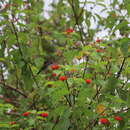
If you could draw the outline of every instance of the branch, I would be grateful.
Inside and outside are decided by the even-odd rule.
[[[78,27],[79,31],[82,44],[84,45],[84,40],[82,34],[83,33],[79,26],[79,18],[81,17],[77,16],[74,6],[73,2],[75,1],[72,0],[72,4],[71,2],[70,4],[72,8],[72,12],[73,11],[76,24]]]
[[[102,86],[100,86],[100,87],[96,92],[96,93],[89,104],[90,105],[94,102],[92,101],[96,99],[95,98],[99,95],[102,88]]]
[[[87,0],[85,0],[83,7],[78,17],[79,19],[82,15],[84,10]]]
[[[87,57],[86,62],[83,73],[83,78],[84,78],[87,67],[89,59],[89,57]]]
[[[21,49],[19,40],[18,36],[17,31],[13,22],[11,22],[13,29],[16,39],[19,49],[20,54],[23,58],[23,54]]]
[[[124,65],[126,60],[126,57],[124,57],[124,58],[121,65],[120,69],[117,74],[117,77],[115,78],[119,78],[123,70]]]
[[[24,57],[20,44],[18,35],[17,31],[13,22],[11,22],[13,29],[16,39],[19,49],[19,52],[22,57],[24,61],[28,66],[30,70],[32,77],[37,87],[39,88],[38,82],[37,81],[35,77],[31,68],[31,67],[27,61],[26,63],[26,59],[25,61]],[[14,17],[14,16],[13,15],[13,17]]]
[[[15,88],[11,86],[4,83],[5,82],[0,81],[0,84],[4,85],[6,88],[14,91],[18,93],[24,97],[27,98],[27,95],[26,95],[18,89]]]

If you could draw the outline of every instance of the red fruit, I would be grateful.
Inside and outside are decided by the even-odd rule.
[[[52,73],[52,76],[55,77],[58,75],[56,73]]]
[[[109,124],[109,120],[105,118],[100,118],[99,121],[101,124]]]
[[[68,34],[72,33],[73,31],[73,29],[67,29],[65,32]]]
[[[102,52],[104,51],[101,49],[98,49],[95,51],[99,53]]]
[[[114,119],[118,121],[121,121],[123,119],[119,116],[115,116]]]
[[[90,84],[91,83],[91,79],[86,79],[88,80],[85,80],[87,84]]]
[[[17,123],[14,121],[8,123],[11,125],[15,125]]]
[[[60,76],[59,79],[60,80],[62,81],[67,80],[67,77],[65,76]]]
[[[59,69],[59,65],[55,64],[53,64],[52,66],[51,64],[51,69],[54,70]]]
[[[42,113],[39,115],[43,117],[48,117],[48,113],[44,113],[46,112]]]
[[[30,112],[25,112],[21,115],[26,117],[29,116]]]
[[[97,39],[96,42],[99,43],[103,40]]]

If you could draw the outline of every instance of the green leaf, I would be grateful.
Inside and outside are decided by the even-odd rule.
[[[64,99],[64,96],[68,94],[69,94],[69,92],[66,85],[63,83],[63,85],[62,83],[60,87],[58,83],[58,86],[54,87],[50,89],[48,94],[50,95],[51,99],[53,104],[57,104],[60,100]]]
[[[33,86],[32,75],[29,67],[26,63],[22,68],[22,75],[26,89],[28,90],[33,87],[32,84]]]
[[[127,5],[126,3],[126,8],[129,16],[130,14],[130,3],[128,3]]]
[[[121,21],[116,27],[115,30],[119,30],[118,29],[120,30],[126,27],[128,27],[129,22],[125,20]]]
[[[80,88],[79,93],[77,99],[77,105],[80,106],[84,106],[88,101],[88,97],[89,99],[89,100],[93,97],[94,93],[93,87],[92,89],[90,86],[89,86],[85,84],[84,86]]]
[[[116,89],[118,81],[118,79],[114,76],[113,76],[109,78],[107,82],[107,84],[105,88],[105,92],[112,94],[113,94],[115,89]]]
[[[70,124],[70,119],[69,118],[71,114],[71,111],[68,109],[66,109],[63,114],[62,117],[61,117],[59,122],[54,129],[55,130],[67,130],[69,128]]]
[[[119,88],[116,89],[118,93],[120,98],[125,101],[127,100],[127,95],[128,95],[127,91],[123,90]]]
[[[129,53],[128,50],[130,46],[130,38],[124,38],[120,40],[121,46],[121,50],[125,58],[126,57],[127,57]]]
[[[97,4],[103,7],[106,8],[106,5],[102,3],[99,3]]]

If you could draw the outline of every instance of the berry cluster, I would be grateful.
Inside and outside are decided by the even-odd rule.
[[[99,123],[106,125],[110,124],[110,121],[106,118],[100,118],[99,121]],[[122,117],[118,116],[115,116],[114,119],[118,121],[122,121]]]
[[[38,115],[42,117],[44,118],[48,117],[48,113],[44,112]],[[22,116],[27,117],[32,113],[30,112],[26,112],[22,113]],[[9,122],[9,125],[13,125],[17,124],[16,121],[13,121]]]

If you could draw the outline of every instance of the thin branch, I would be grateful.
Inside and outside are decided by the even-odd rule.
[[[111,65],[108,64],[110,63],[109,60],[107,66],[110,68],[107,69],[106,67],[107,71],[104,77],[104,80],[106,80],[107,76],[109,73],[111,69]]]
[[[128,82],[129,80],[127,77],[127,80],[122,84],[121,88],[123,89]]]
[[[38,88],[39,88],[38,82],[37,81],[35,77],[31,68],[31,67],[28,62],[26,62],[26,59],[25,61],[24,57],[20,44],[18,35],[17,31],[13,22],[11,22],[13,29],[16,39],[19,49],[19,52],[23,59],[26,64],[27,63],[27,64],[31,72],[31,74],[35,83]]]
[[[117,77],[115,78],[119,78],[123,70],[124,65],[126,60],[126,58],[125,56],[122,62],[121,66],[117,74]]]
[[[85,0],[83,7],[78,17],[79,19],[82,15],[84,10],[87,0]]]
[[[89,57],[87,57],[84,69],[83,74],[82,78],[83,77],[84,78],[86,71],[89,59]]]
[[[69,104],[69,106],[72,106],[71,101],[71,96],[70,98],[71,95],[69,93],[68,98],[66,95],[65,97],[67,101]],[[68,91],[70,91],[69,85],[67,80],[65,80],[65,81]],[[65,73],[64,71],[64,75],[67,75]]]
[[[19,51],[22,57],[23,57],[23,55],[20,44],[18,36],[17,31],[13,22],[11,22],[13,29],[16,39],[18,45]]]
[[[5,84],[5,82],[1,81],[0,80],[0,84],[4,85],[6,88],[14,91],[18,93],[24,97],[27,98],[27,95],[26,95],[18,89],[15,88],[9,85]]]
[[[64,96],[69,104],[69,106],[72,106],[70,101],[66,95]]]
[[[96,93],[89,104],[90,106],[92,104],[94,99],[98,96],[102,88],[102,86],[100,86],[100,87],[96,92]]]
[[[79,18],[76,13],[74,6],[74,2],[73,4],[74,1],[72,0],[72,3],[70,3],[71,6],[73,11],[76,24],[78,27],[80,35],[80,38],[83,45],[84,45],[84,40],[82,34],[83,33],[79,26]]]

